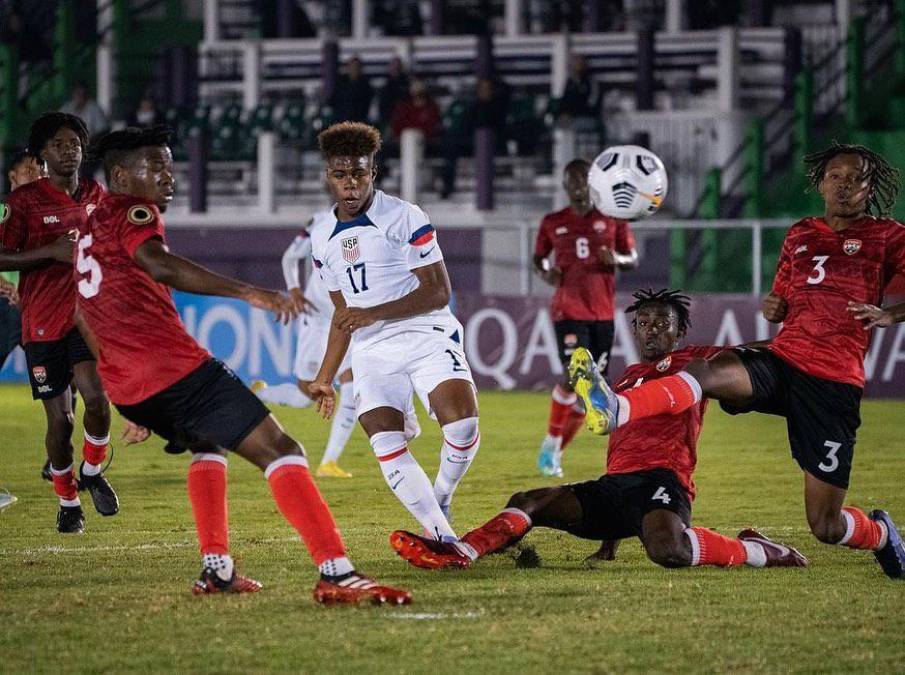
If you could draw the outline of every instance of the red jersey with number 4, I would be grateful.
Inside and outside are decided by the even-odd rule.
[[[18,252],[36,249],[51,243],[61,236],[80,228],[105,195],[105,189],[94,180],[82,178],[74,197],[59,189],[46,177],[18,188],[12,192],[5,205],[0,205],[0,246],[7,251]],[[48,262],[20,274],[19,291],[21,303],[22,343],[47,342],[61,339],[74,327],[75,289],[70,262]]]
[[[693,500],[696,493],[693,476],[697,458],[696,448],[708,399],[704,398],[701,402],[678,415],[662,414],[642,419],[614,430],[608,439],[607,474],[624,474],[661,468],[673,471]],[[659,361],[651,363],[639,363],[629,366],[617,381],[614,390],[620,392],[638,386],[643,382],[664,377],[681,371],[692,359],[701,358],[708,359],[723,351],[725,347],[697,346],[688,346],[672,352]]]
[[[79,309],[99,345],[98,371],[110,399],[116,404],[129,405],[141,402],[174,384],[203,364],[210,356],[186,331],[176,310],[169,287],[153,280],[134,260],[135,251],[151,238],[165,240],[163,220],[156,206],[132,195],[109,195],[95,211],[81,230],[77,245],[75,277],[79,295]]]
[[[785,238],[772,291],[787,300],[788,310],[782,329],[769,347],[773,352],[798,369],[815,377],[864,387],[864,359],[868,350],[871,332],[863,330],[863,322],[854,319],[847,310],[848,301],[880,305],[886,288],[896,274],[905,274],[905,226],[893,220],[865,217],[843,231],[835,232],[820,218],[805,218],[792,226]]]
[[[615,269],[600,262],[598,252],[602,246],[621,254],[628,254],[634,249],[635,243],[628,222],[606,216],[595,209],[583,216],[568,208],[548,214],[542,220],[536,240],[535,255],[545,257],[554,251],[555,265],[563,271],[562,280],[554,295],[552,306],[552,320],[608,321],[614,318],[615,290]]]

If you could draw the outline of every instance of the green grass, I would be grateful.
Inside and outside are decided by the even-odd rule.
[[[21,500],[0,515],[0,671],[345,672],[587,672],[816,671],[904,672],[905,584],[886,580],[870,554],[821,545],[808,534],[803,514],[802,478],[787,449],[783,420],[755,415],[731,418],[711,406],[701,444],[695,522],[730,534],[749,524],[800,548],[813,562],[809,570],[696,569],[664,570],[647,561],[637,541],[624,542],[617,561],[592,570],[581,563],[594,544],[542,529],[528,535],[543,561],[538,569],[516,569],[510,555],[493,556],[467,571],[427,572],[411,568],[393,555],[386,542],[390,530],[414,525],[384,484],[363,435],[357,430],[342,462],[356,474],[351,481],[321,481],[354,560],[367,573],[414,590],[415,604],[402,608],[323,608],[310,600],[316,574],[305,550],[276,511],[262,476],[238,458],[231,459],[229,494],[233,552],[244,571],[264,582],[265,591],[253,596],[194,598],[187,590],[200,568],[184,483],[188,457],[165,456],[157,439],[137,448],[119,449],[109,475],[121,498],[122,512],[110,520],[88,511],[88,533],[66,538],[54,532],[55,502],[49,485],[37,479],[43,456],[44,415],[23,387],[0,387],[0,484]],[[535,453],[546,422],[547,398],[543,394],[482,394],[482,450],[454,500],[455,526],[461,533],[492,516],[514,491],[555,483],[534,474]],[[881,504],[905,522],[905,495],[902,490],[901,402],[867,402],[849,501],[869,509]],[[600,440],[583,433],[569,450],[564,464],[568,481],[597,477],[604,461]],[[278,416],[318,459],[329,428],[310,411],[277,410]],[[430,475],[437,466],[438,430],[424,418],[425,433],[413,447]]]

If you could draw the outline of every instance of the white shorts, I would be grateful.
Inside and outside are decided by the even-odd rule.
[[[303,314],[299,317],[298,328],[298,337],[293,368],[293,374],[297,379],[307,381],[313,380],[319,371],[326,350],[331,323],[330,319],[324,320],[319,316],[315,317],[307,314]],[[347,351],[337,374],[338,376],[349,369],[351,360],[351,349]]]
[[[380,407],[389,407],[404,412],[410,408],[413,395],[418,395],[427,408],[427,395],[446,380],[459,379],[467,381],[474,387],[472,375],[461,344],[442,332],[430,333],[412,331],[389,337],[365,349],[355,350],[352,356],[352,367],[356,384],[356,392],[359,398],[357,411],[358,415]]]

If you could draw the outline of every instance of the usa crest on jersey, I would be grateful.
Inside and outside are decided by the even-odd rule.
[[[344,238],[341,242],[342,255],[344,260],[349,263],[353,263],[359,259],[360,253],[359,241],[358,236],[351,236],[353,237]]]

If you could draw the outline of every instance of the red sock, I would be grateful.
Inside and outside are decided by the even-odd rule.
[[[83,448],[83,458],[88,464],[98,465],[102,464],[106,459],[109,442],[109,434],[103,438],[93,437],[85,431],[85,438]]]
[[[299,455],[289,455],[271,463],[264,472],[275,500],[280,511],[301,536],[314,561],[318,565],[328,560],[345,556],[344,544],[331,513],[309,472],[306,459]]]
[[[856,507],[847,506],[842,509],[843,515],[847,524],[847,531],[839,543],[854,549],[877,550],[883,537],[883,531],[879,523],[870,519],[862,510]]]
[[[54,491],[61,501],[64,506],[74,506],[79,505],[80,501],[78,495],[77,483],[74,472],[74,468],[71,463],[68,467],[62,470],[57,470],[51,466],[52,482]]]
[[[190,466],[187,479],[187,487],[195,522],[201,553],[227,555],[229,551],[228,529],[227,484],[227,467],[225,457],[212,453],[195,456]]]
[[[633,420],[665,413],[678,414],[686,410],[700,400],[700,386],[697,387],[697,396],[695,390],[685,377],[690,377],[685,372],[646,382],[637,387],[631,388],[620,393],[630,404],[629,418]]]
[[[579,412],[573,408],[570,413],[563,428],[561,447],[564,450],[568,444],[572,441],[582,426],[586,416],[583,410]]]
[[[747,559],[747,552],[741,540],[726,537],[706,528],[693,527],[685,530],[692,543],[693,555],[692,565],[738,566],[744,564]]]
[[[481,556],[501,550],[518,541],[531,529],[531,520],[522,510],[511,508],[507,508],[482,526],[464,535],[462,541],[473,547],[480,557]]]
[[[552,393],[550,411],[548,425],[548,435],[556,437],[562,437],[564,426],[575,402],[577,397],[574,392],[567,392],[562,389],[560,385],[556,385]]]

